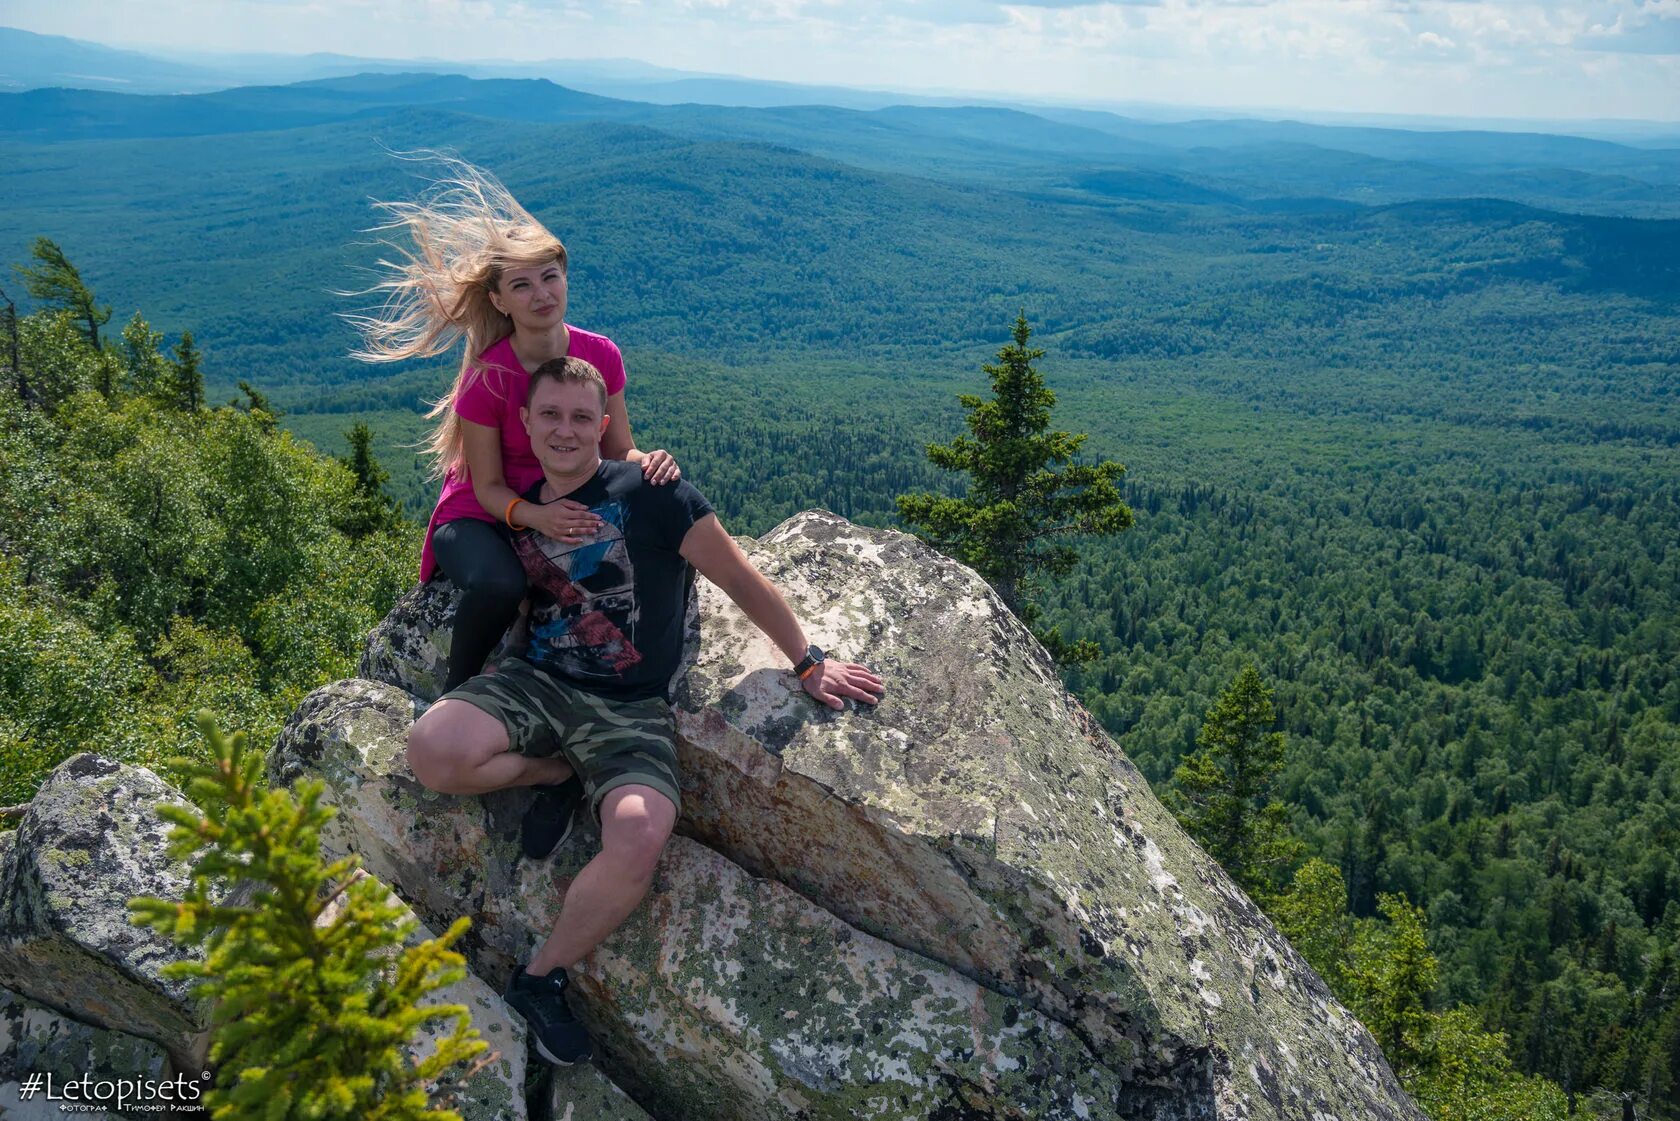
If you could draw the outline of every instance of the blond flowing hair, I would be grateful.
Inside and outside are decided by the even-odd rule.
[[[564,271],[568,255],[562,242],[539,222],[492,175],[452,155],[426,151],[396,154],[401,158],[442,163],[444,172],[413,202],[374,201],[373,205],[389,219],[369,232],[407,235],[406,239],[383,241],[396,257],[377,261],[381,280],[355,295],[382,295],[382,302],[374,313],[346,315],[361,337],[361,346],[351,355],[367,362],[393,362],[438,355],[466,341],[460,369],[451,388],[426,414],[438,423],[422,445],[433,459],[432,478],[464,465],[461,425],[453,405],[482,372],[476,356],[513,332],[513,322],[495,308],[490,299],[505,270],[558,263]]]

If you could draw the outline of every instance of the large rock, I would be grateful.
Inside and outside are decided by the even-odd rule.
[[[889,690],[880,708],[830,713],[797,691],[780,652],[714,588],[703,584],[701,652],[677,699],[689,831],[756,874],[783,882],[849,922],[1024,1000],[1084,1038],[1109,1069],[1128,1081],[1176,1089],[1191,1117],[1421,1117],[1405,1096],[1370,1036],[1219,866],[1200,851],[1153,796],[1141,775],[1064,690],[1037,642],[976,574],[902,534],[856,527],[829,513],[803,513],[752,545],[750,559],[783,592],[817,644],[878,669]]]
[[[1038,644],[973,573],[900,534],[862,529],[822,513],[799,515],[748,548],[751,559],[787,596],[815,642],[879,669],[889,688],[880,708],[829,712],[800,693],[782,655],[715,589],[701,581],[698,662],[676,693],[686,808],[679,828],[704,844],[672,843],[653,901],[593,959],[578,990],[620,1081],[659,1116],[847,1116],[848,1093],[898,1072],[877,1065],[867,1028],[845,1045],[846,1016],[810,978],[872,975],[892,959],[931,992],[966,992],[974,1006],[1038,1025],[1039,1059],[1052,1074],[1085,1062],[1080,1089],[1058,1082],[1090,1117],[1417,1118],[1372,1040],[1242,892],[1181,831],[1117,748],[1064,691]],[[508,968],[541,932],[554,891],[533,893],[516,873],[511,835],[520,796],[452,800],[420,791],[399,761],[400,744],[416,700],[369,684],[340,684],[308,701],[277,744],[271,771],[327,773],[348,815],[340,845],[360,851],[434,923],[464,911],[478,918],[480,968]],[[1003,1047],[989,1012],[973,1021],[974,1055],[999,1055],[1002,1070],[963,1067],[952,1039],[905,1007],[884,975],[863,988],[870,1023],[923,1025],[889,1038],[915,1069],[900,1086],[905,1117],[962,1098],[967,1116],[1053,1115],[999,1075],[1035,1061]],[[415,661],[386,658],[380,676],[429,702],[438,675],[436,647],[414,641]],[[425,624],[403,616],[440,594],[436,586],[412,596],[385,627],[418,636]],[[670,915],[707,914],[681,936],[702,942],[703,953],[669,936]],[[349,726],[369,722],[371,705],[383,730],[371,738]],[[715,1093],[679,1074],[697,1062]],[[570,849],[555,865],[560,882],[582,853]],[[819,1024],[808,1039],[794,1030],[805,1016]]]
[[[654,1121],[651,1117],[592,1064],[581,1063],[568,1067],[553,1067],[544,1099],[544,1112],[539,1121]]]
[[[127,900],[138,895],[179,898],[189,885],[187,866],[167,857],[168,826],[157,817],[158,804],[186,804],[180,794],[149,770],[80,753],[56,767],[34,798],[0,864],[0,986],[97,1026],[161,1044],[180,1069],[198,1069],[205,1047],[206,1006],[189,995],[192,980],[164,978],[163,968],[192,953],[156,931],[130,924]]]
[[[1063,1025],[936,962],[859,931],[779,884],[752,876],[714,851],[679,836],[667,846],[649,901],[576,973],[575,1000],[602,1045],[610,1073],[659,1117],[715,1121],[808,1117],[933,1118],[970,1108],[1041,1118],[1186,1116],[1173,1100],[1148,1087],[1127,1086]],[[416,787],[395,750],[414,708],[406,693],[373,682],[344,682],[319,691],[301,706],[271,754],[270,775],[278,779],[312,769],[335,786],[344,830],[323,837],[331,851],[354,851],[447,919],[449,892],[476,921],[475,963],[487,975],[506,976],[550,929],[569,881],[598,849],[598,834],[585,826],[549,862],[514,864],[512,832],[518,802],[497,815],[480,799],[437,796]]]
[[[1177,1101],[1122,1081],[1073,1032],[1039,1012],[928,959],[861,932],[779,884],[752,876],[719,854],[685,837],[668,844],[647,902],[574,973],[577,1006],[605,1051],[609,1071],[657,1116],[697,1121],[767,1121],[788,1117],[909,1121],[959,1117],[1015,1117],[1059,1121],[1096,1117],[1184,1117]],[[500,924],[545,934],[559,913],[563,892],[596,848],[592,837],[563,849],[550,863],[524,865],[520,890],[503,901],[519,921]]]
[[[128,1080],[130,1086],[143,1079],[154,1085],[172,1075],[166,1073],[167,1057],[157,1044],[128,1035],[92,1027],[12,993],[0,989],[0,1116],[10,1121],[42,1121],[64,1117],[59,1104],[65,1100],[62,1084],[89,1076],[101,1081]],[[22,1086],[35,1075],[52,1077],[57,1100],[48,1101],[46,1085],[37,1085],[27,1096]],[[95,1118],[114,1116],[102,1111],[82,1111],[78,1117]],[[132,1102],[142,1099],[134,1090],[126,1090]],[[81,1098],[80,1086],[73,1094]]]

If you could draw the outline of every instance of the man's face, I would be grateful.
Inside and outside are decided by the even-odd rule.
[[[593,469],[599,456],[599,446],[607,424],[597,388],[591,385],[543,379],[538,384],[522,415],[536,457],[547,473],[569,476]]]

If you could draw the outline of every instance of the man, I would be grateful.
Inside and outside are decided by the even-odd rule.
[[[806,693],[838,710],[847,698],[874,705],[883,693],[882,680],[861,665],[829,660],[807,638],[783,597],[748,561],[692,484],[651,486],[637,465],[600,458],[600,441],[607,427],[605,384],[593,366],[574,357],[547,362],[533,374],[522,416],[545,478],[523,501],[546,503],[568,498],[589,506],[602,521],[596,531],[560,542],[525,529],[516,540],[532,594],[531,640],[526,659],[508,658],[494,674],[474,677],[430,707],[411,729],[407,757],[417,780],[434,791],[472,795],[527,784],[545,789],[522,831],[527,855],[545,855],[567,832],[575,800],[585,798],[601,825],[602,849],[573,880],[552,931],[523,970],[517,971],[504,997],[529,1023],[539,1051],[549,1062],[567,1064],[590,1056],[591,1041],[566,1004],[567,971],[589,954],[642,900],[680,809],[680,784],[674,746],[674,722],[665,692],[682,654],[685,595],[692,566],[726,593],[787,654]],[[518,528],[518,502],[507,511],[510,524]]]

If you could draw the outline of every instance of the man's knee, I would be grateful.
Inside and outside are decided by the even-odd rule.
[[[628,873],[644,878],[651,877],[674,826],[675,808],[668,799],[650,788],[633,786],[619,788],[609,793],[602,806],[603,849]]]
[[[408,764],[416,779],[426,788],[442,793],[461,793],[467,791],[461,781],[486,755],[506,748],[506,733],[497,719],[469,704],[456,700],[441,700],[430,708],[410,727],[406,752]]]
[[[446,793],[454,769],[445,735],[439,721],[428,721],[429,712],[421,717],[410,729],[407,745],[407,762],[416,779],[429,789]]]

